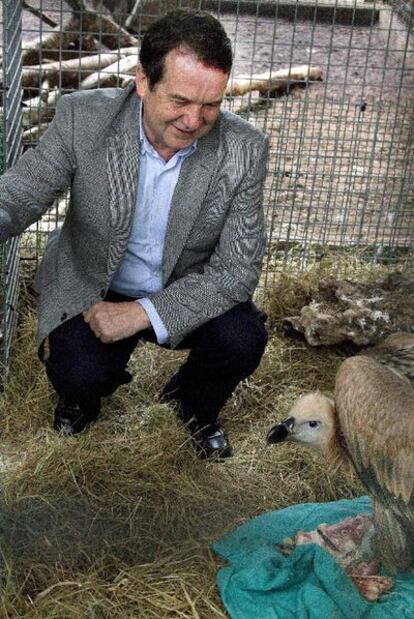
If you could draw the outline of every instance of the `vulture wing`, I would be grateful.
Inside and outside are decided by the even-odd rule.
[[[389,336],[382,342],[363,353],[365,355],[374,358],[379,362],[395,369],[399,372],[404,375],[414,384],[414,334],[404,333],[396,333]]]
[[[341,364],[336,380],[335,391],[335,403],[340,427],[348,450],[358,475],[370,493],[380,504],[414,523],[414,387],[391,369],[372,358],[362,355],[349,358]]]

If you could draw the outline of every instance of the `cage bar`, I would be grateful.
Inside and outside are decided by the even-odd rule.
[[[21,95],[21,42],[22,36],[21,19],[22,15],[21,4],[12,0],[3,0],[0,28],[2,35],[2,88],[1,157],[1,172],[13,165],[22,152]],[[2,245],[0,252],[0,304],[1,310],[0,323],[0,388],[3,388],[7,375],[12,337],[17,318],[17,307],[19,268],[19,240],[15,238]]]

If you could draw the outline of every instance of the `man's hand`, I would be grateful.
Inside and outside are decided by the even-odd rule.
[[[136,302],[126,302],[114,303],[105,301],[97,303],[83,313],[84,321],[88,323],[97,338],[104,343],[111,343],[128,337],[151,326],[150,320],[142,306]]]

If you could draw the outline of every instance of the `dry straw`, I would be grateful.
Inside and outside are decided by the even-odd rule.
[[[1,492],[0,515],[1,581],[0,618],[78,619],[82,617],[101,619],[177,618],[208,619],[226,617],[214,580],[222,562],[209,550],[209,544],[256,515],[304,501],[324,501],[361,494],[359,483],[340,472],[331,480],[320,461],[292,446],[268,447],[264,441],[268,428],[286,414],[294,398],[310,389],[330,390],[342,354],[335,350],[312,350],[301,341],[291,341],[272,333],[265,356],[256,374],[241,385],[223,412],[223,421],[232,439],[235,457],[221,464],[201,462],[195,459],[186,433],[170,407],[159,403],[157,397],[166,379],[182,360],[183,353],[165,352],[152,345],[139,346],[130,366],[135,379],[106,400],[102,416],[89,432],[75,438],[59,437],[50,427],[54,401],[34,346],[35,309],[26,299],[14,348],[9,384],[1,399]]]

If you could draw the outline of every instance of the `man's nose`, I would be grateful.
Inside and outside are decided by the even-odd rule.
[[[198,106],[192,106],[187,109],[184,117],[184,121],[186,130],[191,131],[197,130],[201,126],[203,121],[202,118],[202,107],[197,105]]]

